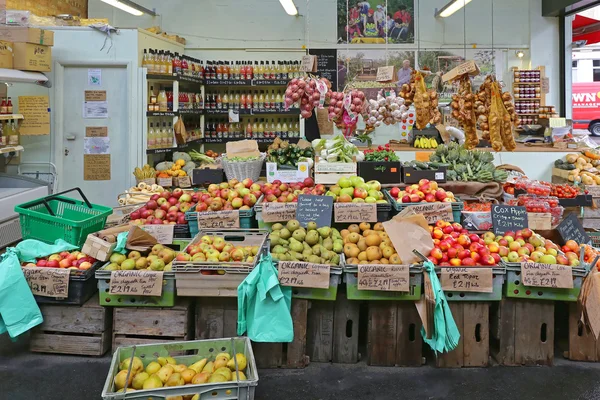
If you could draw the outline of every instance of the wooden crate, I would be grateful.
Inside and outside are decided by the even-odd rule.
[[[318,184],[332,185],[337,183],[340,178],[345,177],[349,178],[357,175],[357,164],[355,158],[353,162],[347,163],[319,163],[319,156],[315,156],[315,162],[314,173],[315,183]]]
[[[237,298],[221,298],[217,297],[213,298],[201,298],[196,301],[195,336],[196,340],[207,339],[230,337],[237,337],[237,320],[238,316],[237,305]]]
[[[294,328],[294,338],[292,342],[288,343],[262,343],[252,342],[253,352],[255,356],[257,367],[262,368],[303,368],[309,364],[309,359],[307,355],[306,337],[307,329],[307,320],[309,304],[309,300],[299,299],[292,299],[292,307],[291,312]]]
[[[569,303],[569,324],[568,347],[568,351],[564,351],[565,358],[575,361],[584,361],[595,362],[600,361],[600,341],[594,337],[593,333],[582,325],[580,321],[580,313],[577,312],[577,303]]]
[[[422,338],[420,332],[422,324],[420,318],[413,302],[403,301],[370,301],[368,305],[369,309],[367,356],[367,365],[380,366],[422,366],[425,361],[422,355]]]
[[[307,353],[311,361],[319,362],[352,363],[358,362],[359,302],[347,300],[345,294],[338,293],[336,301],[312,301],[308,312],[307,333]]]
[[[489,309],[490,303],[486,302],[450,302],[449,306],[461,336],[457,347],[452,351],[447,353],[439,354],[436,360],[436,366],[444,368],[475,367],[487,367],[489,364]]]
[[[549,301],[504,298],[498,303],[493,303],[491,322],[491,352],[493,356],[500,365],[552,365],[554,357],[554,303]]]
[[[112,349],[113,353],[119,346],[128,346],[142,344],[149,344],[189,340],[193,337],[193,307],[189,299],[179,299],[174,307],[162,308],[114,307],[113,314]]]
[[[73,305],[41,304],[40,309],[45,321],[31,331],[30,350],[35,352],[98,356],[104,355],[110,349],[110,338],[112,327],[112,315],[109,310],[99,305],[98,300],[97,294],[81,306]]]

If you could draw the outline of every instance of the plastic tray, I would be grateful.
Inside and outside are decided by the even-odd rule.
[[[199,395],[199,400],[243,400],[253,400],[256,386],[258,385],[258,372],[250,340],[246,337],[239,337],[235,338],[213,339],[204,340],[171,342],[161,344],[152,344],[127,347],[120,347],[114,352],[107,378],[102,393],[102,399],[107,400],[167,400],[165,399]],[[179,363],[189,365],[204,358],[214,358],[219,352],[238,353],[243,353],[247,360],[247,366],[244,372],[247,380],[239,381],[170,387],[164,387],[156,389],[140,390],[124,393],[115,393],[113,384],[115,375],[119,372],[119,363],[134,356],[141,358],[145,367],[158,357],[172,356]],[[175,353],[187,353],[190,355],[175,355]]]
[[[95,271],[105,264],[101,261],[96,261],[89,270],[82,271],[72,270],[71,274],[69,278],[68,297],[66,298],[56,298],[33,295],[37,303],[50,304],[82,305],[94,295],[97,289],[96,280],[94,277]]]
[[[387,189],[384,189],[384,194],[392,206],[396,213],[396,214],[400,212],[408,206],[427,204],[428,203],[398,203],[391,195]],[[451,202],[452,207],[453,215],[454,222],[459,222],[460,224],[461,218],[461,214],[465,204],[461,201]],[[458,197],[456,200],[460,200]]]
[[[176,296],[175,279],[175,274],[172,272],[163,272],[163,287],[161,296],[135,296],[117,295],[109,294],[110,281],[111,271],[104,270],[104,267],[110,263],[105,263],[102,268],[96,271],[96,277],[98,281],[99,299],[99,305],[106,306],[125,307],[129,306],[134,307],[174,307]]]
[[[103,230],[107,217],[112,214],[112,208],[90,203],[79,187],[15,206],[15,212],[19,213],[22,235],[22,239],[36,239],[48,243],[53,243],[58,239],[62,239],[76,246],[82,246],[87,238],[88,234]],[[84,200],[75,200],[61,195],[76,190]]]
[[[454,291],[444,291],[447,301],[500,301],[502,298],[502,289],[506,274],[505,266],[498,266],[496,267],[492,267],[493,279],[492,283],[493,285],[493,292],[489,293],[466,292]],[[436,266],[436,274],[440,277],[441,273],[441,269]]]
[[[421,266],[415,265],[410,265],[410,279],[409,277],[410,288],[410,292],[375,291],[365,290],[358,290],[358,265],[344,265],[344,282],[346,283],[347,297],[350,300],[403,300],[412,301],[420,299],[422,291],[423,273]]]
[[[505,292],[505,297],[530,299],[549,300],[555,300],[571,302],[577,301],[585,274],[585,269],[581,268],[572,268],[573,272],[573,288],[569,289],[534,287],[524,286],[521,282],[521,267],[520,263],[505,263],[507,273],[506,277]]]

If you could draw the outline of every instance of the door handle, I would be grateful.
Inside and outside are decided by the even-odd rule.
[[[76,136],[74,135],[70,135],[72,136],[66,136],[66,140],[71,141],[72,141],[76,140]]]

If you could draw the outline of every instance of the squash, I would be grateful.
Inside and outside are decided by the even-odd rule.
[[[587,149],[583,151],[583,154],[591,159],[596,160],[600,160],[600,155],[596,150],[592,149]]]
[[[573,164],[574,164],[579,156],[576,154],[570,153],[572,154],[567,154],[566,159],[567,162]]]
[[[594,180],[596,184],[596,185],[600,185],[600,176],[596,175],[594,176]]]

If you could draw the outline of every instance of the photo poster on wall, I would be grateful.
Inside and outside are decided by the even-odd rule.
[[[337,0],[337,20],[338,36],[343,43],[358,44],[386,44],[412,44],[415,40],[414,14],[415,8],[414,0],[349,0]]]

